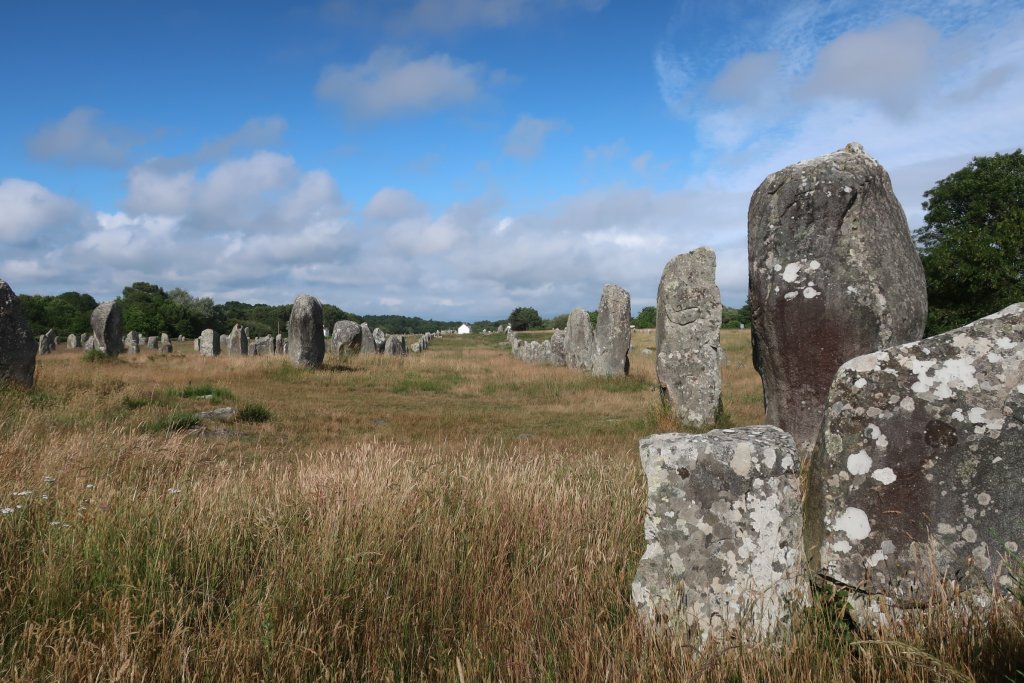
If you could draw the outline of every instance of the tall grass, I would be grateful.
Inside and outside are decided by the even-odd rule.
[[[998,597],[990,608],[964,611],[951,602],[873,631],[854,632],[829,609],[814,607],[798,614],[792,632],[761,646],[729,641],[701,643],[650,629],[634,617],[628,587],[644,545],[641,530],[647,490],[636,457],[636,440],[648,432],[673,428],[643,363],[623,386],[569,370],[521,364],[499,347],[466,339],[435,341],[428,352],[404,359],[347,358],[347,371],[284,372],[279,358],[204,359],[188,353],[158,364],[133,359],[111,364],[83,364],[69,351],[42,357],[36,391],[4,393],[0,418],[0,482],[0,570],[0,680],[370,680],[863,681],[1006,680],[1024,652],[1021,604]],[[229,434],[149,432],[138,425],[166,413],[167,404],[122,405],[125,396],[167,396],[197,377],[273,414],[270,423],[237,423]]]

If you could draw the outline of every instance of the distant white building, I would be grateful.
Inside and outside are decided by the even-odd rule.
[[[463,323],[457,330],[457,333],[461,335],[464,334],[470,334],[472,330],[468,324]]]

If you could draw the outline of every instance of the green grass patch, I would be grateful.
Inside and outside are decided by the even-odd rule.
[[[234,395],[229,390],[220,388],[208,383],[204,383],[194,385],[190,384],[176,394],[185,398],[199,398],[209,396],[212,402],[218,402],[233,399]]]
[[[436,372],[426,373],[412,372],[408,374],[392,389],[393,393],[427,392],[434,393],[448,393],[462,381],[462,376],[458,372],[448,370]]]
[[[271,414],[269,410],[261,404],[248,404],[239,409],[236,418],[240,421],[250,423],[261,423],[271,420]]]
[[[150,397],[134,396],[129,395],[122,397],[121,404],[122,408],[132,410],[140,408],[154,403],[154,398]]]
[[[116,356],[110,356],[103,352],[97,349],[91,349],[84,352],[82,357],[85,362],[94,363],[116,362]]]
[[[142,430],[151,432],[184,431],[199,426],[200,420],[195,414],[181,411],[175,411],[175,412],[145,423],[142,426]]]

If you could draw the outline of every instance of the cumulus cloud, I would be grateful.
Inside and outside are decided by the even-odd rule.
[[[29,139],[27,144],[30,154],[39,159],[57,161],[74,166],[85,165],[120,166],[127,163],[130,150],[146,140],[146,135],[100,122],[100,110],[89,107],[77,107],[60,120],[43,125],[38,132]]]
[[[55,229],[79,216],[79,209],[75,202],[54,193],[36,182],[15,178],[0,179],[0,242],[17,243],[27,240],[42,232]]]
[[[427,213],[427,207],[413,193],[403,189],[386,187],[378,191],[369,201],[362,213],[368,218],[383,221],[395,221],[422,216]]]
[[[348,114],[363,118],[371,118],[434,110],[452,105],[470,102],[478,97],[486,81],[492,74],[481,64],[462,63],[445,54],[435,54],[417,60],[398,48],[380,48],[372,53],[366,62],[352,65],[330,65],[324,68],[316,87],[316,93],[320,98],[340,105]]]
[[[397,29],[408,32],[448,33],[477,28],[499,28],[512,25],[557,9],[573,9],[578,8],[593,12],[600,10],[607,4],[606,0],[417,0],[410,7],[400,9],[392,16],[391,23]]]
[[[532,117],[524,114],[519,117],[516,123],[506,135],[503,149],[504,155],[526,159],[537,157],[542,151],[545,140],[548,135],[563,126],[560,122]]]

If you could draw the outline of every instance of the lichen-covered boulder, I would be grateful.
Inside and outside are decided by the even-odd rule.
[[[379,353],[383,353],[385,349],[385,345],[387,336],[385,332],[379,328],[375,328],[372,332],[372,339],[375,352]]]
[[[566,366],[565,335],[564,331],[560,329],[555,329],[549,341],[549,363],[556,366]]]
[[[349,320],[342,320],[335,323],[332,333],[332,353],[337,354],[353,354],[360,353],[362,345],[362,330],[360,324]]]
[[[984,594],[995,581],[1007,582],[1002,553],[1024,550],[1024,304],[1015,304],[996,314],[944,334],[854,358],[841,366],[831,387],[822,428],[811,459],[805,509],[806,552],[811,568],[830,581],[897,600],[926,601],[935,588],[933,581],[938,575]]]
[[[629,292],[614,284],[606,284],[602,289],[598,310],[597,324],[594,333],[594,354],[592,372],[596,375],[629,375],[629,354],[631,339],[631,312]]]
[[[159,340],[158,351],[162,354],[169,354],[173,352],[173,346],[169,336],[167,333],[162,333]]]
[[[594,332],[588,312],[581,308],[577,308],[570,311],[565,331],[565,355],[567,367],[589,370],[593,368],[595,347],[594,340]]]
[[[402,356],[406,355],[406,345],[404,336],[400,335],[388,335],[385,341],[383,351],[384,355],[398,356]]]
[[[39,337],[38,344],[37,355],[43,355],[48,354],[56,350],[56,332],[51,328],[44,334]]]
[[[778,425],[793,435],[803,455],[810,451],[819,428],[830,383],[840,365],[852,357],[922,338],[927,309],[924,272],[901,206],[895,198],[887,171],[855,142],[836,152],[790,166],[767,177],[751,197],[748,218],[749,298],[751,308],[754,363],[763,380],[767,423]]]
[[[132,329],[124,338],[124,346],[127,353],[132,354],[138,354],[140,351],[140,335]]]
[[[145,344],[146,348],[154,350],[159,350],[159,345],[160,337],[154,335],[146,337]]]
[[[66,344],[68,349],[76,349],[80,348],[80,341],[77,335],[72,333],[67,337]]]
[[[204,329],[198,339],[199,345],[199,351],[202,356],[211,357],[220,355],[221,350],[220,339],[220,335],[211,329]]]
[[[764,635],[789,622],[791,605],[802,598],[801,533],[799,462],[793,438],[773,425],[737,429],[716,430],[703,434],[656,434],[640,441],[641,459],[647,480],[648,500],[645,528],[647,547],[639,563],[632,588],[633,601],[645,618],[705,636],[743,626],[752,629],[752,634]]]
[[[309,295],[301,294],[294,300],[288,324],[288,353],[293,364],[299,367],[319,368],[322,364],[325,352],[325,340],[323,330],[323,322],[322,305],[316,298]]]
[[[361,343],[360,354],[372,354],[376,352],[376,348],[373,333],[366,322],[360,324]]]
[[[94,310],[91,316],[91,324],[95,347],[109,356],[116,356],[123,352],[122,338],[123,334],[123,325],[122,316],[119,304],[115,300],[99,304]]]
[[[657,295],[656,338],[656,371],[662,398],[684,426],[700,429],[713,425],[722,411],[721,393],[722,389],[721,369],[722,353],[720,345],[721,311],[720,291],[715,282],[716,256],[712,250],[702,247],[672,258],[664,268]]]
[[[24,316],[18,297],[4,280],[0,279],[0,383],[9,383],[29,387],[33,386],[36,361],[37,347],[30,328]]]
[[[249,344],[248,335],[246,331],[249,328],[243,328],[237,324],[233,326],[230,333],[227,337],[226,351],[227,355],[236,356],[244,356],[249,355]]]

